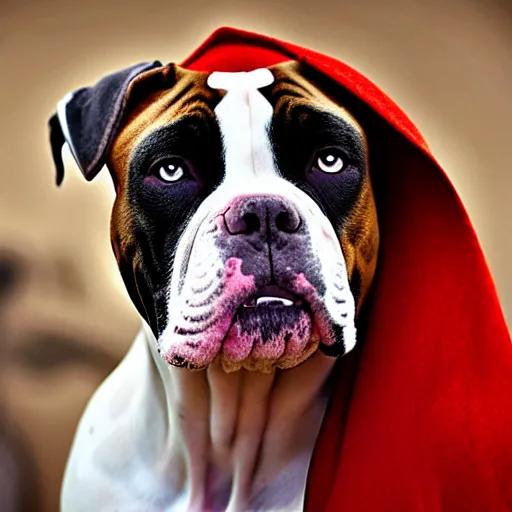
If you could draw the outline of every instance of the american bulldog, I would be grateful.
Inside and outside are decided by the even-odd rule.
[[[361,125],[338,100],[309,78],[301,63],[292,61],[243,73],[203,73],[157,62],[138,65],[105,77],[95,85],[72,93],[63,98],[49,124],[59,184],[63,177],[62,146],[65,141],[86,178],[91,180],[105,163],[117,190],[111,220],[111,243],[128,292],[144,323],[125,358],[94,394],[80,422],[65,473],[62,494],[62,512],[128,512],[302,510],[308,467],[329,395],[329,378],[337,357],[347,354],[356,344],[356,318],[368,292],[376,267],[379,240],[376,209],[369,175],[367,139]]]

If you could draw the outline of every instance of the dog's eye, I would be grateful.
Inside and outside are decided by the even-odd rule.
[[[160,179],[165,182],[170,183],[179,181],[185,174],[186,166],[184,162],[179,158],[172,158],[156,163],[153,167],[153,173]]]
[[[344,155],[338,150],[332,148],[328,148],[321,151],[317,154],[314,163],[315,167],[323,172],[332,174],[337,173],[341,171],[345,168],[347,163]]]

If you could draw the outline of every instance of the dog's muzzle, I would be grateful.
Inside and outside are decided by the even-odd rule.
[[[311,224],[294,201],[277,194],[239,195],[214,215],[207,216],[198,229],[190,244],[188,261],[183,264],[184,272],[171,291],[170,321],[160,339],[161,354],[171,365],[203,370],[215,359],[219,360],[226,371],[234,371],[240,368],[268,372],[275,368],[290,368],[304,362],[322,343],[337,355],[344,350],[342,331],[333,327],[337,319],[348,319],[347,300],[350,295],[343,258],[334,267],[328,268],[322,262],[322,252],[329,244],[316,246]],[[317,227],[325,238],[334,236]]]

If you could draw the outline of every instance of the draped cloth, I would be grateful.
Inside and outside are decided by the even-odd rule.
[[[432,155],[422,135],[401,109],[381,90],[353,68],[329,56],[265,36],[230,28],[219,28],[181,64],[188,69],[202,71],[246,71],[297,59],[366,105],[381,122],[379,134],[382,145],[395,144],[389,164],[382,166],[374,180],[381,240],[377,273],[361,321],[359,341],[355,350],[338,361],[334,369],[332,394],[309,469],[305,508],[309,512],[335,511],[356,512],[503,512],[512,510],[512,344],[490,273],[465,208],[442,168]]]

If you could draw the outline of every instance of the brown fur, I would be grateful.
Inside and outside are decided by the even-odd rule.
[[[134,213],[127,196],[127,173],[131,155],[142,139],[155,130],[171,123],[182,116],[200,111],[201,115],[214,117],[213,107],[220,101],[223,93],[209,88],[206,83],[209,74],[185,70],[173,64],[163,68],[159,68],[139,76],[132,84],[128,92],[132,105],[126,114],[112,148],[108,165],[116,187],[116,196],[111,219],[111,238],[116,258],[119,264],[127,250],[136,248],[137,243],[132,238],[132,217]],[[166,85],[165,89],[150,90],[141,94],[138,89],[144,90],[146,83],[158,74],[163,79],[155,83]],[[134,104],[134,94],[138,101]]]

